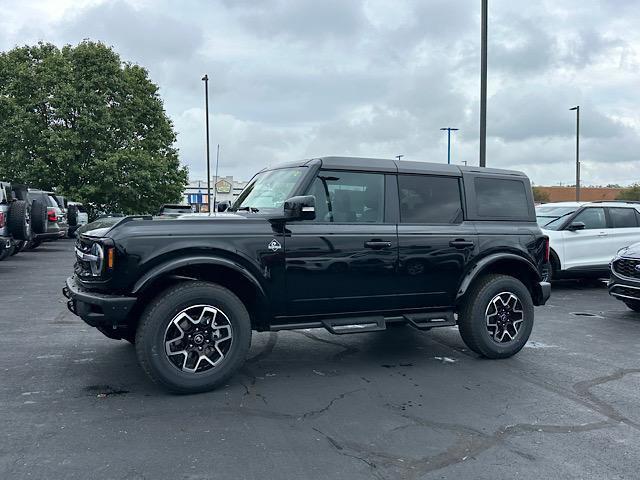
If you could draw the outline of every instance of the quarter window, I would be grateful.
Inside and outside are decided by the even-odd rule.
[[[606,220],[604,210],[603,208],[598,207],[596,208],[587,208],[580,212],[576,216],[571,222],[583,222],[585,225],[585,229],[602,229],[606,228]]]
[[[527,219],[529,216],[529,201],[526,193],[524,181],[495,178],[479,178],[475,178],[475,186],[478,209],[478,214],[483,217],[502,217]]]
[[[320,171],[310,188],[308,194],[316,197],[316,222],[359,223],[382,223],[384,216],[384,174],[361,173],[338,171]]]
[[[400,213],[401,223],[420,223],[447,224],[460,223],[463,217],[459,184],[458,178],[452,177],[447,177],[420,175],[398,175],[400,202]]]
[[[636,210],[633,208],[609,208],[609,212],[613,228],[629,228],[638,226],[636,218]]]

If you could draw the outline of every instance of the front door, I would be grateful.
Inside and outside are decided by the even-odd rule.
[[[474,225],[464,221],[459,178],[451,176],[419,175],[398,175],[398,184],[400,203],[400,222],[398,227],[399,251],[398,279],[396,288],[405,308],[447,307],[452,305],[464,272],[464,268],[478,249],[476,230]]]
[[[288,315],[292,316],[374,311],[394,308],[395,297],[390,293],[394,278],[397,259],[397,235],[395,222],[385,223],[385,174],[377,173],[320,170],[307,193],[316,197],[316,219],[312,221],[291,222],[287,224],[285,233],[286,287],[288,298]]]
[[[583,270],[605,268],[615,252],[611,253],[612,248],[608,247],[609,243],[606,215],[604,207],[586,207],[572,219],[572,223],[581,222],[585,224],[584,229],[572,231],[565,229],[562,233],[564,243],[565,261],[562,269],[568,270],[572,269]]]

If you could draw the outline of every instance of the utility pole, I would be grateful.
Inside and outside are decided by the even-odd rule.
[[[572,111],[576,111],[576,201],[580,201],[580,172],[579,149],[579,142],[580,120],[580,106],[576,106],[570,109]]]
[[[205,74],[201,81],[204,81],[205,87],[205,104],[206,126],[206,146],[207,168],[207,192],[208,208],[209,216],[211,213],[211,186],[210,163],[210,146],[209,123],[209,111],[208,88],[208,75]]]
[[[451,130],[456,131],[460,130],[457,128],[446,127],[439,130],[443,131],[447,131],[447,163],[451,165]]]
[[[480,104],[480,150],[479,167],[486,167],[486,124],[487,102],[487,63],[488,15],[488,0],[481,0],[481,81]]]
[[[215,172],[216,184],[218,181],[218,170],[219,160],[220,146],[221,145],[217,144],[216,164],[216,168]],[[214,184],[214,200],[213,204],[215,210],[216,208],[217,187]]]

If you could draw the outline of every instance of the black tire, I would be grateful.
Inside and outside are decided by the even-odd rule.
[[[13,237],[17,240],[27,240],[31,237],[30,208],[27,202],[23,200],[15,200],[10,204],[8,220],[7,222],[9,230]]]
[[[624,302],[627,307],[632,310],[636,312],[640,312],[640,301],[636,301],[630,300]]]
[[[12,255],[13,255],[14,246],[12,246],[8,248],[2,248],[4,249],[0,250],[0,261],[1,261]]]
[[[485,357],[494,359],[511,357],[522,349],[528,340],[532,330],[534,321],[534,307],[529,290],[517,279],[507,275],[491,274],[482,277],[475,282],[467,293],[460,309],[458,321],[460,333],[465,344],[473,351]],[[507,304],[519,305],[522,313],[506,313],[504,318],[508,319],[510,315],[516,315],[512,318],[522,318],[516,331],[513,326],[500,329],[499,325],[495,326],[492,333],[488,324],[489,309],[497,309],[493,301],[500,302],[504,308],[505,297]],[[505,341],[498,341],[497,336],[499,332],[503,334],[501,340],[507,335],[514,338]],[[496,312],[494,322],[500,322],[502,317]],[[516,300],[512,301],[508,294],[515,296]]]
[[[25,241],[20,241],[15,245],[13,250],[12,255],[15,255],[23,250],[27,242]]]
[[[30,240],[25,243],[24,250],[33,250],[37,248],[42,244],[41,240]]]
[[[48,228],[47,206],[38,200],[34,200],[31,207],[31,224],[33,232],[40,234],[46,233]]]
[[[223,383],[244,363],[251,341],[251,326],[249,314],[241,300],[229,290],[217,284],[199,281],[191,281],[169,288],[156,297],[148,306],[141,318],[137,329],[135,346],[138,359],[143,369],[154,382],[175,393],[197,393],[211,390]],[[165,349],[165,337],[175,325],[174,321],[180,312],[203,305],[211,306],[223,313],[221,317],[230,327],[228,331],[230,339],[227,349],[214,367],[203,363],[207,371],[189,372],[183,370],[191,354],[183,356],[173,355],[173,363]],[[184,359],[181,366],[175,364],[180,358]],[[181,338],[186,339],[186,332],[182,329]],[[193,366],[197,371],[200,360]],[[188,326],[190,328],[197,326],[193,323]],[[187,344],[179,348],[187,348]]]
[[[77,224],[78,208],[74,205],[70,205],[67,210],[67,215],[68,225],[71,227],[75,227]]]

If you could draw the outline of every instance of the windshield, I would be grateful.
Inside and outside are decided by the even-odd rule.
[[[562,222],[562,219],[575,211],[578,207],[570,206],[545,206],[536,208],[536,219],[539,226],[548,229],[556,230]]]
[[[231,209],[232,211],[241,210],[246,210],[252,212],[256,212],[266,210],[281,209],[284,203],[291,195],[295,187],[303,175],[304,167],[289,168],[266,171],[257,174],[240,195]]]

